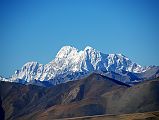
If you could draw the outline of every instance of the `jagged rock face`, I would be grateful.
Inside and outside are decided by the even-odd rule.
[[[69,46],[63,46],[57,54],[54,60],[53,60],[49,63],[45,65],[40,64],[36,62],[29,62],[24,65],[21,70],[17,70],[13,76],[8,80],[13,82],[19,79],[20,79],[24,80],[28,82],[34,80],[38,80],[42,81],[53,80],[53,84],[57,84],[61,83],[66,82],[71,79],[73,80],[78,78],[93,71],[103,72],[108,71],[115,72],[120,74],[124,71],[135,73],[140,73],[144,72],[150,68],[148,68],[142,67],[136,63],[133,62],[122,54],[105,54],[92,48],[88,46],[82,51],[78,51],[76,48]],[[58,81],[57,78],[61,78]]]
[[[80,87],[77,87],[75,88],[69,92],[69,93],[64,96],[63,101],[62,103],[66,104],[74,100],[77,96],[80,90]]]

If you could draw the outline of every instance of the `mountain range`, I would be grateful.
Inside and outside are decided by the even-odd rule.
[[[10,77],[8,78],[0,77],[1,82],[2,81],[6,81],[15,82],[26,84],[33,84],[42,86],[46,86],[55,85],[63,83],[81,78],[87,76],[93,72],[99,73],[122,82],[126,83],[130,85],[138,83],[146,79],[151,79],[155,78],[159,76],[159,66],[151,66],[143,67],[137,63],[133,62],[127,57],[121,54],[105,54],[89,46],[88,46],[82,51],[70,46],[63,46],[59,51],[55,57],[52,61],[45,65],[41,64],[37,62],[29,62],[23,65],[23,66],[20,70],[16,70],[14,74]]]
[[[142,120],[159,119],[159,95],[158,97],[159,89],[159,66],[150,66],[144,67],[132,61],[127,57],[121,54],[105,54],[88,46],[82,51],[80,51],[73,47],[69,46],[63,46],[57,54],[54,60],[45,65],[35,62],[27,62],[20,70],[16,70],[12,76],[8,78],[0,77],[0,120],[38,120],[69,119],[80,120],[93,119],[106,120],[104,119],[113,120],[126,120],[124,119],[135,120],[140,119],[142,116]]]

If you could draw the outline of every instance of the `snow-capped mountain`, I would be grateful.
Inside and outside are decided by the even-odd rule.
[[[1,76],[0,76],[0,81],[8,81],[10,80],[5,78]]]
[[[58,84],[62,82],[65,82],[71,79],[75,79],[80,77],[83,75],[93,72],[93,71],[104,72],[108,71],[113,72],[120,74],[122,74],[124,70],[125,71],[133,73],[140,73],[144,72],[150,68],[148,67],[143,67],[138,64],[133,62],[125,56],[121,54],[105,54],[88,46],[82,51],[70,46],[63,46],[57,54],[54,60],[53,60],[49,63],[45,65],[43,65],[37,62],[29,62],[24,65],[21,69],[22,70],[17,70],[14,75],[12,75],[10,79],[8,80],[13,82],[20,79],[29,82],[33,80],[47,81],[50,80],[54,81],[54,84]]]

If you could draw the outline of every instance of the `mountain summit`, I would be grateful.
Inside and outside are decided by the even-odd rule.
[[[53,84],[57,84],[71,80],[73,80],[90,73],[94,71],[101,73],[110,72],[114,72],[118,74],[122,74],[124,70],[125,72],[138,73],[142,73],[148,70],[150,68],[146,67],[143,67],[138,64],[133,62],[128,58],[125,56],[121,54],[105,54],[89,46],[86,47],[83,51],[79,51],[79,50],[71,46],[63,46],[59,51],[56,56],[54,60],[45,65],[43,65],[37,62],[29,62],[24,65],[21,69],[22,70],[17,70],[14,75],[13,74],[9,80],[10,81],[14,82],[18,80],[22,80],[25,82],[29,82],[35,80],[45,81],[52,80]]]

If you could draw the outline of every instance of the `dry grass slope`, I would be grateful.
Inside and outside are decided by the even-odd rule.
[[[159,111],[154,111],[156,112],[152,112],[138,113],[129,114],[113,115],[105,115],[89,116],[81,117],[71,118],[59,119],[62,120],[159,120]]]

